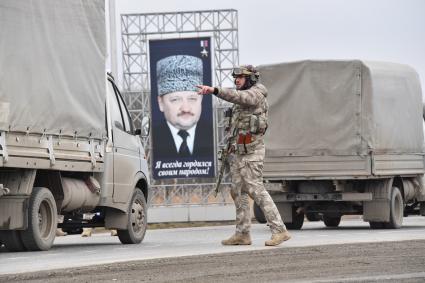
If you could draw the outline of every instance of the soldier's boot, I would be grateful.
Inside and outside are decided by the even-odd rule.
[[[249,233],[235,233],[235,234],[229,238],[221,241],[222,245],[251,245],[252,241]]]
[[[111,236],[118,236],[117,231],[118,230],[112,229],[111,232]]]
[[[57,228],[56,232],[56,236],[60,237],[61,236],[65,236],[68,234],[61,229],[63,228]]]
[[[92,232],[93,228],[83,228],[83,232],[81,233],[81,237],[90,237],[92,236]]]
[[[278,233],[272,234],[272,236],[270,240],[265,241],[265,245],[268,246],[275,246],[280,244],[285,241],[289,240],[291,237],[290,233],[286,230],[285,231]]]

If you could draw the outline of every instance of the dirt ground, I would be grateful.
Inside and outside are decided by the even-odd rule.
[[[211,255],[139,261],[111,264],[64,270],[60,270],[4,276],[0,276],[0,282],[158,282],[425,282],[425,240],[417,241],[388,242],[361,244],[337,245],[295,248],[273,248],[268,250]]]

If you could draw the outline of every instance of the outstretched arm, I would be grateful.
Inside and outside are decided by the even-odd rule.
[[[210,86],[202,85],[198,85],[196,86],[198,89],[198,94],[203,95],[214,94],[214,92],[215,88]]]
[[[253,87],[247,90],[236,90],[225,88],[216,88],[209,86],[202,85],[198,85],[198,93],[202,95],[213,94],[220,98],[233,103],[246,106],[253,106],[258,105],[265,95],[265,90],[257,87]]]

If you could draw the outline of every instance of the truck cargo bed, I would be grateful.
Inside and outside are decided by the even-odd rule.
[[[424,174],[424,162],[423,155],[405,154],[403,155],[389,155],[347,156],[303,156],[281,157],[274,157],[268,156],[265,161],[264,170],[264,178],[271,180],[276,179],[299,179],[360,179],[373,178],[396,175],[407,176],[418,174]]]
[[[104,141],[102,140],[73,137],[16,133],[11,133],[1,132],[0,139],[1,148],[0,153],[0,167],[28,168],[88,172],[96,172],[103,171],[103,163]]]

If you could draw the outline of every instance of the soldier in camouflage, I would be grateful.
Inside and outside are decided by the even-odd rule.
[[[228,239],[222,241],[222,245],[251,245],[250,233],[251,219],[249,200],[250,196],[259,206],[263,212],[271,229],[272,235],[271,239],[265,242],[265,246],[275,246],[291,238],[273,201],[263,184],[263,165],[265,153],[264,137],[267,127],[267,120],[268,104],[266,99],[267,95],[267,90],[264,85],[258,83],[259,74],[252,65],[234,68],[232,75],[235,80],[236,90],[200,85],[198,93],[202,95],[213,94],[220,98],[233,103],[232,112],[227,129],[227,136],[231,146],[229,147],[231,158],[229,158],[233,185],[230,193],[236,205],[236,233]]]

